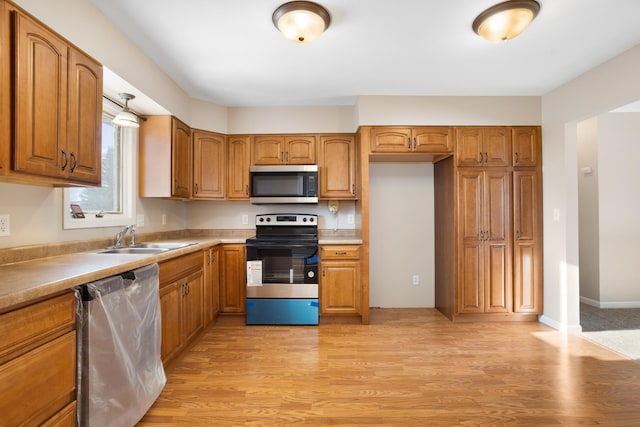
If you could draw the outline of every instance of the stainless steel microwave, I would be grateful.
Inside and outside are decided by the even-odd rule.
[[[250,202],[254,204],[275,204],[318,203],[318,165],[269,165],[267,166],[251,166],[250,171]]]

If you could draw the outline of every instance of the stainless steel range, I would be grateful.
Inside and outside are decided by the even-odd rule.
[[[264,214],[256,216],[256,236],[246,240],[247,258],[246,321],[248,325],[268,324],[273,325],[283,324],[296,325],[318,325],[318,238],[317,215],[309,214]]]

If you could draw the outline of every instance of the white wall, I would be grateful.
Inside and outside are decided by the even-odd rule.
[[[370,305],[374,307],[434,307],[435,301],[434,240],[434,188],[433,165],[429,164],[411,163],[395,164],[370,164]],[[412,284],[412,275],[419,275],[420,284],[416,286]]]
[[[588,302],[600,300],[599,261],[599,255],[598,180],[599,173],[598,162],[598,121],[595,117],[577,124],[578,147],[578,167],[580,172],[578,179],[579,203],[579,266],[580,296]],[[592,172],[588,175],[582,172],[582,168],[591,168]]]
[[[337,218],[329,212],[326,201],[321,201],[316,205],[253,205],[246,201],[191,201],[186,212],[186,226],[191,229],[255,229],[255,214],[288,212],[318,214],[318,228],[331,231],[337,226],[337,230],[355,229],[355,225],[347,223],[349,215],[355,215],[355,201],[340,201]],[[242,224],[242,215],[248,215],[248,224]]]
[[[640,251],[637,246],[640,239],[640,170],[636,161],[640,158],[640,113],[609,113],[598,117],[598,135],[599,193],[600,295],[601,305],[605,307],[626,307],[631,306],[640,307],[640,273],[637,268]]]
[[[640,99],[640,49],[639,45],[580,76],[542,97],[543,182],[544,228],[544,314],[540,320],[562,331],[577,332],[581,330],[579,323],[578,226],[578,211],[577,128],[576,123]],[[559,209],[559,220],[554,220],[553,209]]]

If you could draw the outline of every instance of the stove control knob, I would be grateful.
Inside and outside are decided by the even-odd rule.
[[[267,217],[266,221],[269,222],[271,221],[271,218],[269,217]]]
[[[310,269],[307,273],[307,277],[310,279],[313,279],[315,276],[315,272],[311,270]]]
[[[309,220],[310,222],[314,222],[314,218],[312,217],[310,217]]]
[[[259,218],[259,222],[264,222],[264,218],[260,217],[262,218]]]
[[[302,220],[303,222],[307,222],[307,218],[305,216]]]

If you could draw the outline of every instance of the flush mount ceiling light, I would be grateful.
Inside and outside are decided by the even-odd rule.
[[[297,43],[308,43],[318,38],[330,25],[330,16],[327,10],[320,5],[309,1],[292,1],[282,5],[275,10],[272,16],[273,24],[289,39]]]
[[[118,93],[119,97],[123,99],[125,103],[122,111],[116,115],[112,122],[114,124],[121,127],[137,128],[139,127],[138,118],[128,107],[128,101],[135,98],[135,96],[131,94],[127,93]]]
[[[537,15],[540,9],[540,4],[534,0],[510,0],[495,5],[482,12],[474,21],[472,25],[473,31],[488,41],[497,42],[509,40],[516,37],[526,29],[530,23]]]

